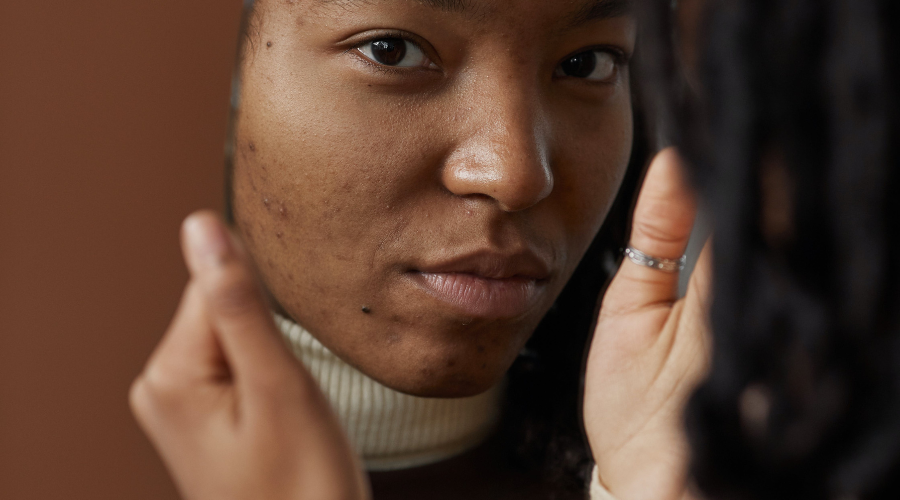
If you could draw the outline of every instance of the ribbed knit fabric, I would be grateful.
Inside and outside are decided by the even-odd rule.
[[[478,396],[463,398],[424,398],[407,395],[391,389],[370,378],[340,359],[326,348],[307,331],[291,320],[275,315],[276,322],[294,353],[309,370],[332,405],[352,444],[365,462],[367,469],[374,471],[404,469],[441,461],[473,448],[485,440],[499,420],[503,383]]]

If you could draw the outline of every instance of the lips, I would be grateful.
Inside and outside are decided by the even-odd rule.
[[[511,318],[529,313],[541,297],[550,273],[548,264],[534,253],[526,252],[506,255],[490,251],[472,253],[440,262],[423,265],[408,272],[414,283],[426,293],[460,315],[476,318],[493,319]]]

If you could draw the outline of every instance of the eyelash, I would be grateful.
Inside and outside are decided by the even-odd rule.
[[[396,31],[385,31],[369,37],[357,43],[345,52],[356,52],[356,56],[371,68],[380,73],[392,75],[404,75],[424,68],[413,68],[388,66],[371,60],[359,51],[361,47],[379,40],[390,38],[400,39],[416,45],[433,62],[437,64],[429,54],[424,45],[406,32]],[[618,47],[607,45],[596,45],[582,48],[567,55],[557,63],[557,67],[564,61],[576,55],[590,51],[599,51],[609,53],[615,61],[617,72],[630,63],[630,58],[627,53]],[[596,84],[605,82],[589,82]]]
[[[617,46],[605,45],[595,45],[581,48],[563,57],[557,64],[557,69],[561,66],[563,62],[575,56],[586,52],[590,52],[594,51],[607,53],[612,56],[616,68],[615,78],[619,75],[622,69],[630,64],[630,56],[623,50]],[[566,77],[557,77],[561,79],[568,79],[570,78],[594,85],[607,85],[611,83],[610,81],[593,81],[585,79],[565,76]]]
[[[397,67],[384,65],[370,59],[361,53],[359,49],[364,46],[373,42],[389,38],[401,39],[410,43],[414,44],[433,62],[435,62],[428,52],[423,44],[407,33],[399,31],[385,31],[369,37],[357,43],[345,52],[355,52],[355,55],[374,70],[384,74],[397,75],[409,74],[411,72],[424,69],[422,68]]]

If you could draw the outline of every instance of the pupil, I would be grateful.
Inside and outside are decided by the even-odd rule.
[[[406,44],[403,39],[395,38],[373,41],[371,47],[373,56],[375,57],[376,61],[384,65],[393,66],[398,64],[402,61],[406,54]]]
[[[588,77],[596,69],[597,63],[597,58],[594,51],[590,51],[577,54],[562,63],[562,71],[568,76],[582,78]]]

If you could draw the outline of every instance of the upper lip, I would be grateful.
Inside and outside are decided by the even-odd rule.
[[[480,250],[455,257],[442,261],[417,267],[415,271],[432,274],[455,273],[465,273],[488,279],[508,279],[512,278],[529,279],[540,281],[548,278],[550,274],[550,267],[548,263],[534,252],[527,250],[511,253],[506,253],[489,250]]]

